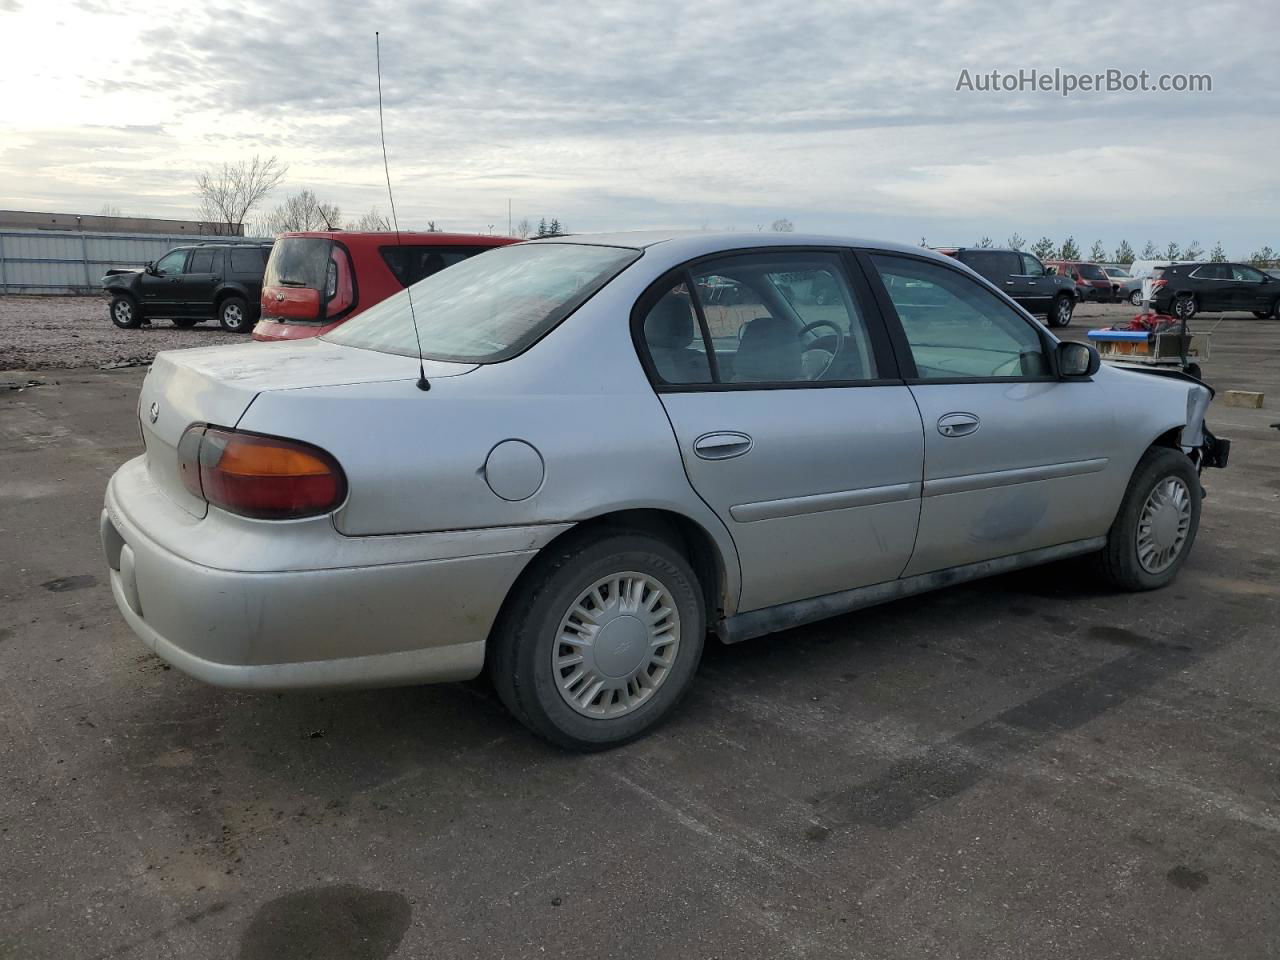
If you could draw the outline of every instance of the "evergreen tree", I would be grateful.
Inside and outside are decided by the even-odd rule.
[[[1063,242],[1059,249],[1057,259],[1071,261],[1078,261],[1080,258],[1080,251],[1072,235],[1067,237]]]
[[[539,222],[536,234],[537,237],[546,237],[548,229],[547,223],[545,217],[542,217]]]
[[[1055,248],[1054,242],[1046,236],[1042,236],[1031,248],[1031,253],[1041,260],[1051,258]]]
[[[1133,249],[1127,240],[1122,240],[1115,252],[1115,262],[1125,265],[1132,264],[1135,258]]]
[[[1152,241],[1148,240],[1142,251],[1140,259],[1147,260],[1157,259],[1160,255],[1159,250]]]
[[[1268,246],[1264,245],[1261,249],[1253,252],[1248,259],[1250,263],[1260,267],[1267,266],[1274,262],[1277,258],[1276,252]]]
[[[1225,251],[1220,241],[1215,243],[1210,255],[1210,261],[1216,263],[1226,262],[1227,258]]]
[[[1171,261],[1182,259],[1180,249],[1178,245],[1175,241],[1170,241],[1163,253],[1164,258]]]
[[[1100,240],[1096,240],[1093,244],[1089,255],[1092,262],[1100,263],[1106,261],[1107,257],[1107,253]]]
[[[1018,251],[1024,250],[1025,240],[1019,233],[1015,232],[1007,239],[1007,245],[1012,249]]]
[[[1182,251],[1182,259],[1196,261],[1203,258],[1204,252],[1197,241],[1192,240]]]

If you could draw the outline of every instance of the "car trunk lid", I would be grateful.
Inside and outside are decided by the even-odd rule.
[[[159,352],[142,386],[138,410],[149,473],[158,488],[177,505],[198,518],[207,514],[207,503],[186,489],[179,469],[178,444],[193,422],[234,428],[259,392],[416,378],[418,360],[311,339],[306,341],[199,348]],[[428,379],[456,376],[474,369],[476,365],[427,360],[423,365]]]

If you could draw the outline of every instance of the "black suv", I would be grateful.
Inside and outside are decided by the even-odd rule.
[[[1078,296],[1075,284],[1071,278],[1052,273],[1032,254],[1010,249],[945,247],[937,250],[961,261],[1004,292],[1030,313],[1045,316],[1050,326],[1064,327],[1070,323]]]
[[[109,270],[102,280],[104,294],[110,302],[110,318],[117,327],[130,329],[139,327],[145,319],[168,318],[176,326],[185,328],[215,317],[223,328],[231,332],[249,333],[257,320],[265,266],[273,241],[228,241],[202,243],[175,248],[141,269]]]
[[[1189,319],[1201,311],[1249,311],[1259,318],[1270,316],[1280,320],[1280,280],[1249,265],[1233,263],[1183,263],[1166,267],[1155,283],[1154,305],[1158,312],[1173,315],[1181,319]]]

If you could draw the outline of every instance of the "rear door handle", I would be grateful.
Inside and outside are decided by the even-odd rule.
[[[704,434],[697,438],[693,445],[695,454],[702,459],[713,460],[722,460],[734,458],[748,453],[754,444],[752,438],[745,434],[731,431]]]
[[[966,436],[977,431],[980,425],[980,419],[974,414],[960,412],[945,414],[937,421],[937,428],[940,434],[950,438]]]

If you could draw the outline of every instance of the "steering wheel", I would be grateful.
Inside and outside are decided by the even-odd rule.
[[[831,369],[843,350],[846,340],[846,335],[836,323],[826,320],[818,320],[804,325],[796,335],[801,338],[817,328],[824,327],[828,328],[834,333],[818,339],[825,340],[834,335],[834,348],[828,351],[825,347],[818,347],[815,343],[806,348],[804,352],[813,349],[820,349],[829,354],[829,358],[821,370],[811,380],[821,380]]]

